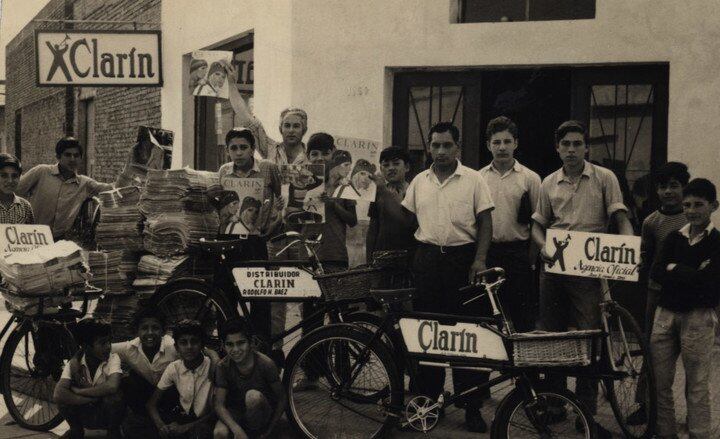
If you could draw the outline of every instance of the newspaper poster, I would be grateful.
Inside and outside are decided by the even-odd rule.
[[[259,235],[261,230],[260,215],[263,204],[263,178],[241,178],[229,176],[222,179],[221,184],[223,189],[218,198],[219,234],[244,235]]]
[[[552,260],[545,265],[547,272],[567,275],[637,282],[639,278],[640,248],[641,237],[632,236],[572,231],[556,229],[548,229],[546,239],[546,253]]]
[[[147,171],[151,169],[156,170],[170,169],[172,161],[172,157],[174,137],[175,132],[155,127],[139,126],[135,145],[129,150],[127,160],[125,166],[120,174],[116,183],[116,187],[136,186],[139,187],[143,186],[146,179]]]
[[[0,249],[3,254],[7,254],[31,251],[38,247],[50,245],[54,243],[52,234],[49,226],[45,225],[25,224],[0,224],[1,231],[0,236]]]
[[[369,202],[375,201],[376,193],[376,186],[372,177],[379,169],[379,156],[382,148],[380,142],[364,139],[344,137],[335,137],[336,150],[333,154],[328,165],[329,169],[327,185],[329,197],[356,200],[363,200]]]
[[[316,224],[324,222],[325,214],[325,205],[321,198],[325,191],[325,164],[292,164],[290,165],[281,165],[279,168],[282,180],[282,195],[286,204],[284,210],[283,219],[286,224]]]
[[[231,51],[193,51],[191,57],[188,88],[192,89],[193,96],[202,96],[228,99],[229,93],[228,76],[226,66],[230,66],[233,54]]]

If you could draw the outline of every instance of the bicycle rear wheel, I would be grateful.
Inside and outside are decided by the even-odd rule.
[[[12,418],[23,428],[39,431],[47,431],[59,425],[63,420],[53,399],[55,384],[59,381],[65,362],[71,358],[77,347],[71,335],[65,327],[58,323],[40,322],[36,329],[30,321],[24,321],[9,335],[0,357],[0,374],[2,378],[3,395],[5,403]]]
[[[618,371],[615,379],[604,379],[613,412],[618,423],[626,437],[640,439],[652,437],[656,426],[657,410],[657,397],[654,370],[647,340],[636,321],[628,311],[616,304],[612,304],[608,309],[607,319],[609,332],[608,339],[608,359]],[[627,422],[631,414],[638,421],[632,422]]]
[[[402,383],[395,366],[392,355],[382,342],[371,342],[372,337],[367,331],[360,331],[348,325],[328,325],[313,332],[302,338],[289,354],[283,379],[288,395],[288,417],[299,432],[309,438],[341,437],[368,438],[380,438],[393,427],[398,415],[392,412],[402,405]],[[309,380],[317,383],[317,387],[297,389],[292,384]]]

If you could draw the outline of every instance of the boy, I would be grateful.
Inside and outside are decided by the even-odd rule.
[[[203,354],[204,332],[199,322],[185,319],[179,322],[173,330],[173,337],[179,358],[168,365],[158,382],[157,386],[147,405],[147,410],[162,438],[202,438],[210,436],[215,419],[211,409],[212,382],[213,366],[211,359]],[[179,404],[174,407],[170,414],[164,417],[160,414],[158,404],[165,394],[170,388],[177,392],[179,399]]]
[[[247,438],[251,434],[255,437],[266,438],[271,437],[285,407],[286,397],[280,381],[278,369],[270,358],[252,349],[247,323],[243,320],[229,320],[223,327],[220,334],[227,355],[218,366],[215,377],[215,394],[214,407],[219,419],[215,426],[214,438],[227,438],[232,435],[235,439]]]
[[[84,437],[84,429],[107,429],[109,438],[121,438],[120,425],[124,415],[124,404],[119,390],[121,375],[120,360],[117,354],[111,353],[110,326],[90,318],[79,321],[73,334],[81,348],[78,353],[66,364],[59,381],[55,387],[53,398],[57,404],[60,412],[71,427],[65,437],[80,439]]]
[[[649,274],[658,261],[661,249],[668,235],[678,230],[687,223],[682,209],[683,189],[688,183],[690,176],[686,165],[678,162],[668,162],[659,169],[655,177],[657,196],[661,203],[660,208],[649,215],[643,222],[641,232],[641,243],[642,279],[647,278],[647,295],[644,328],[649,341],[653,324],[660,290],[660,286]],[[647,423],[647,414],[642,403],[646,382],[642,374],[638,383],[637,398],[640,405],[636,411],[628,417],[628,425],[641,425]]]
[[[20,197],[15,194],[22,171],[22,167],[18,159],[13,155],[2,153],[0,156],[0,223],[5,224],[34,224],[34,218],[33,211],[29,202],[25,199]]]
[[[718,207],[716,188],[709,180],[699,178],[690,181],[683,190],[683,210],[688,223],[680,229],[668,235],[656,263],[651,272],[651,277],[661,285],[651,339],[651,350],[656,376],[658,410],[657,433],[659,438],[677,438],[672,388],[677,358],[681,354],[686,376],[687,421],[690,438],[711,438],[711,420],[709,379],[712,366],[712,351],[718,319],[715,312],[720,294],[720,235],[711,221],[711,215]]]

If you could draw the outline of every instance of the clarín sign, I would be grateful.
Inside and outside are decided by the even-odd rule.
[[[161,39],[161,31],[103,31],[39,30],[35,32],[36,82],[38,86],[64,86],[68,85],[87,86],[141,86],[145,87],[162,86]]]

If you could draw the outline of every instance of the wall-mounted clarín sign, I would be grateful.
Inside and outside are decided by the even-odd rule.
[[[62,86],[67,85],[90,86],[141,86],[145,87],[162,86],[161,31],[109,31],[39,30],[35,32],[36,82],[38,86]]]

